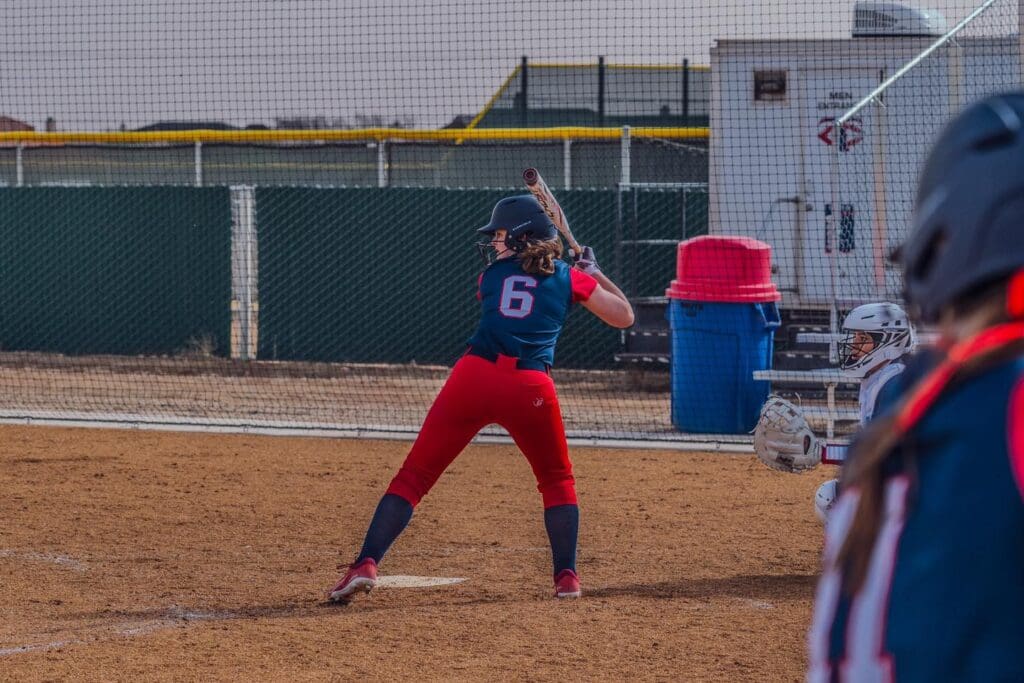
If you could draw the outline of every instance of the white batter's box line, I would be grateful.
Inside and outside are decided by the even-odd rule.
[[[86,645],[113,638],[128,638],[144,635],[163,630],[186,627],[193,622],[235,619],[243,615],[231,612],[207,612],[189,609],[174,605],[166,611],[165,616],[135,621],[129,621],[97,627],[92,634],[77,638],[59,640],[42,643],[36,643],[0,648],[0,657],[50,650],[79,645]]]
[[[65,640],[61,641],[53,641],[48,643],[30,644],[4,648],[0,648],[0,657],[8,656],[38,651],[42,651],[56,649],[63,647],[88,642],[86,641]]]
[[[42,562],[54,564],[76,571],[82,572],[89,571],[86,564],[76,559],[66,555],[60,554],[41,553],[33,551],[21,551],[10,549],[0,549],[0,558],[9,558],[33,562]]]

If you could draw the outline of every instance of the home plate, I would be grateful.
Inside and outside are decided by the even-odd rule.
[[[457,584],[467,580],[464,578],[444,577],[408,576],[404,575],[379,576],[376,582],[376,587],[381,588],[420,588],[433,587]]]

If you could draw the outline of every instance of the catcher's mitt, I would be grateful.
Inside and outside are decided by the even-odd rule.
[[[770,468],[789,473],[799,473],[812,470],[820,463],[821,455],[820,444],[797,406],[779,396],[770,396],[763,407],[754,434],[754,449],[759,459]]]

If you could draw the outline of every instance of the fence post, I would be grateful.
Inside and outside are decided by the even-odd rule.
[[[689,59],[683,59],[682,84],[682,126],[689,126],[689,101],[690,97],[689,92]]]
[[[688,213],[688,194],[689,188],[685,186],[682,190],[682,235],[679,241],[684,241],[689,238]]]
[[[387,140],[382,139],[377,142],[377,187],[383,188],[388,186],[387,146]]]
[[[202,151],[202,141],[197,141],[194,145],[194,187],[201,187],[203,184]]]
[[[622,127],[621,142],[621,153],[620,162],[621,166],[620,173],[620,184],[625,187],[629,186],[631,182],[631,139],[630,126],[626,125]]]
[[[230,193],[232,227],[231,240],[231,286],[232,292],[230,338],[230,357],[235,360],[256,360],[258,351],[258,241],[256,223],[255,188],[251,186],[231,186]]]
[[[572,155],[571,150],[572,146],[572,142],[571,138],[565,138],[563,142],[563,172],[565,189],[568,190],[572,188]]]
[[[1024,83],[1024,0],[1018,0],[1018,49],[1019,81]]]
[[[966,104],[962,86],[965,80],[964,65],[965,48],[960,44],[952,41],[948,46],[949,83],[947,88],[949,97],[950,112],[956,112]],[[882,95],[878,98],[881,102]]]
[[[521,127],[528,127],[528,59],[525,55],[521,57],[520,80],[520,109]]]
[[[598,61],[598,126],[605,126],[605,88],[606,86],[605,81],[606,73],[605,60],[604,56],[599,56]]]
[[[830,149],[830,168],[831,190],[830,195],[831,207],[825,213],[825,248],[829,264],[829,290],[830,294],[829,325],[830,336],[829,349],[829,362],[834,365],[839,363],[837,338],[839,334],[837,277],[836,253],[838,248],[838,228],[841,217],[841,187],[840,158],[843,129],[838,117],[832,125],[833,143]]]
[[[24,147],[24,143],[19,143],[16,148],[16,187],[22,187],[24,183],[24,164],[23,159]]]

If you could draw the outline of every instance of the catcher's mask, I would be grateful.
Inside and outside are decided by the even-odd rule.
[[[839,344],[840,368],[848,376],[861,378],[886,362],[896,360],[913,349],[916,343],[914,332],[904,311],[900,306],[887,302],[862,305],[852,310],[843,321],[844,338]],[[867,334],[874,344],[869,351],[862,353],[861,344],[857,341],[858,333]]]
[[[530,242],[547,241],[557,239],[557,230],[535,197],[531,193],[504,198],[495,204],[490,221],[487,225],[477,229],[478,233],[486,236],[485,240],[478,242],[477,246],[485,262],[489,264],[493,260],[494,248],[492,242],[494,233],[501,228],[506,230],[504,246],[515,254],[521,253]]]

